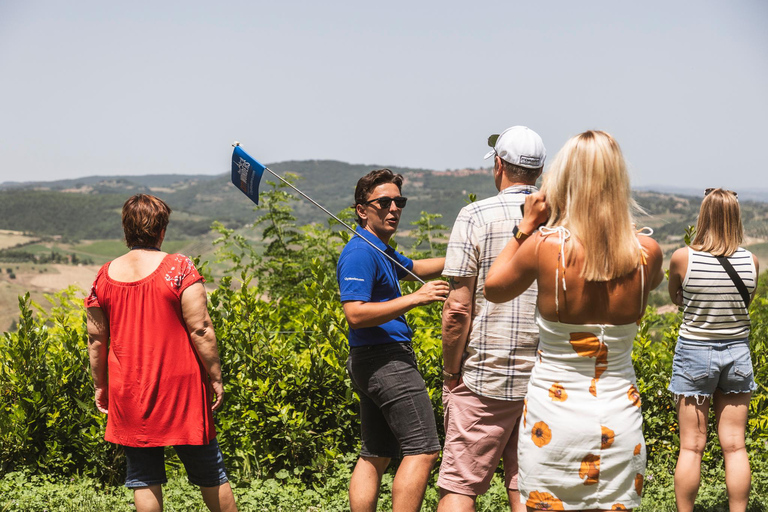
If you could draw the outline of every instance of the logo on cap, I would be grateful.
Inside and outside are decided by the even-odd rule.
[[[519,160],[520,165],[540,166],[541,157],[536,157],[526,156],[520,155]]]

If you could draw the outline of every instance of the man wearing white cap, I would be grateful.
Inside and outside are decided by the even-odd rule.
[[[515,126],[489,138],[488,143],[493,148],[484,158],[493,157],[493,175],[499,195],[467,205],[460,212],[453,227],[448,247],[443,275],[449,277],[450,291],[443,310],[442,331],[443,355],[445,442],[438,484],[440,488],[439,512],[474,511],[477,496],[486,492],[499,461],[503,459],[506,485],[513,512],[527,510],[520,500],[517,485],[517,439],[527,386],[534,363],[538,341],[538,332],[534,319],[537,288],[535,283],[519,297],[507,303],[495,304],[486,301],[483,294],[485,278],[492,263],[511,238],[525,239],[531,234],[518,231],[517,225],[522,220],[525,196],[536,191],[535,183],[541,174],[546,156],[545,146],[538,134],[524,126]]]

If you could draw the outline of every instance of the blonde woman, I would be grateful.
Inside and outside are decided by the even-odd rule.
[[[519,487],[528,510],[629,510],[640,505],[645,462],[640,399],[631,360],[631,351],[638,323],[645,309],[648,293],[663,280],[661,252],[657,243],[647,236],[638,236],[634,224],[629,179],[624,159],[616,141],[606,132],[588,131],[571,138],[553,160],[541,192],[527,197],[524,218],[516,235],[492,265],[485,284],[485,297],[492,302],[503,302],[518,296],[536,280],[538,287],[536,319],[540,335],[539,351],[528,389],[519,442]],[[535,228],[546,221],[546,226],[534,233]]]
[[[742,247],[743,233],[737,193],[721,189],[707,189],[700,210],[694,239],[690,246],[679,249],[672,256],[669,275],[669,294],[673,301],[683,308],[683,319],[675,352],[672,377],[669,389],[675,396],[680,430],[680,452],[675,473],[675,491],[678,511],[692,511],[700,482],[700,466],[706,442],[709,407],[713,402],[718,436],[724,456],[726,485],[731,512],[746,510],[751,480],[750,467],[745,445],[745,433],[750,397],[756,386],[753,378],[748,339],[750,328],[748,305],[755,291],[759,267],[757,258]]]

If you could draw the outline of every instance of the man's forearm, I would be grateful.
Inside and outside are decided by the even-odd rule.
[[[442,329],[442,342],[444,367],[447,372],[454,373],[459,373],[471,322],[471,313],[470,309],[467,305],[458,303],[446,303],[443,314]]]
[[[449,280],[450,291],[443,310],[442,323],[442,338],[444,369],[450,373],[460,373],[462,360],[470,330],[472,319],[472,312],[476,277],[452,277]]]

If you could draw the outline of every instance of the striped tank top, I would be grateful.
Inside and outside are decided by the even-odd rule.
[[[747,338],[750,331],[750,321],[747,308],[738,290],[718,260],[711,253],[696,251],[688,248],[688,267],[682,284],[683,292],[683,321],[679,331],[679,337],[694,340],[726,340]],[[727,258],[741,278],[750,294],[755,290],[757,283],[756,271],[752,255],[749,251],[741,248]]]

